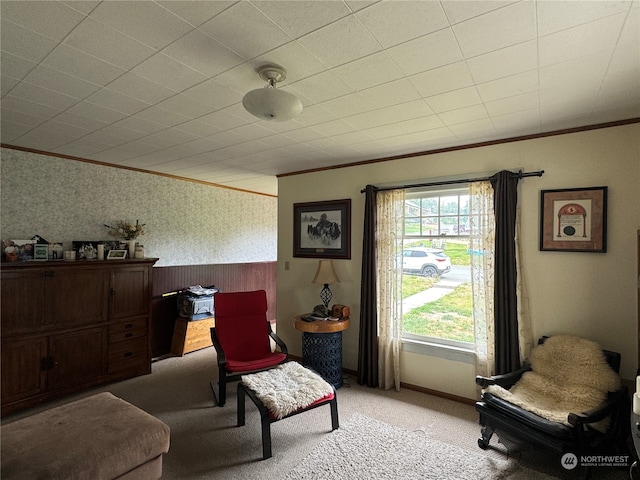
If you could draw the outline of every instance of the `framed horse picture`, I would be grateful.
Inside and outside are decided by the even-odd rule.
[[[350,245],[351,241],[351,199],[336,200],[294,204],[294,220],[293,257],[349,259],[351,259]]]

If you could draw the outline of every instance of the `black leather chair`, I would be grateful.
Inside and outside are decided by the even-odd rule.
[[[524,441],[532,445],[549,448],[563,453],[586,454],[590,453],[600,455],[609,454],[628,455],[627,441],[629,431],[630,401],[627,387],[623,387],[618,390],[608,393],[608,398],[599,406],[588,412],[573,412],[568,415],[568,422],[571,426],[548,420],[488,392],[483,392],[481,401],[476,402],[476,409],[479,413],[479,423],[481,427],[481,436],[478,440],[479,448],[487,449],[493,433],[504,434],[512,439]],[[484,389],[491,385],[498,385],[508,390],[518,382],[524,373],[532,369],[527,363],[521,369],[507,374],[488,377],[476,376],[476,384]],[[608,363],[615,372],[619,372],[621,357],[620,353],[603,350]],[[592,424],[601,421],[609,417],[609,424],[604,432],[592,428]],[[538,343],[543,343],[547,337],[542,337]]]

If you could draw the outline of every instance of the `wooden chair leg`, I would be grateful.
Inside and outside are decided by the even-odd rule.
[[[483,449],[488,449],[490,440],[494,432],[494,428],[490,425],[486,425],[481,428],[481,436],[478,440],[478,446]]]
[[[214,399],[219,407],[223,407],[226,402],[226,373],[223,369],[219,369],[219,378],[218,383],[214,381],[210,382],[214,397]]]
[[[226,402],[227,392],[227,383],[226,372],[223,368],[219,368],[219,382],[218,380],[219,387],[219,405],[220,407],[224,406]]]
[[[269,459],[272,455],[271,434],[270,425],[271,427],[271,422],[268,414],[261,413],[262,435],[263,455],[263,459]]]
[[[338,409],[337,402],[337,398],[334,392],[334,398],[331,400],[330,405],[331,414],[332,426],[332,431],[338,429],[339,427]]]
[[[239,383],[237,390],[237,426],[245,426],[245,391],[243,383]]]

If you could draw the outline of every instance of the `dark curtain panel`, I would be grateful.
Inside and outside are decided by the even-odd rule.
[[[376,188],[369,184],[365,190],[365,204],[361,279],[360,320],[357,383],[372,387],[378,387],[378,353],[377,330],[377,308],[376,241],[377,206],[376,195]]]
[[[513,371],[520,367],[517,308],[516,275],[516,247],[515,243],[516,223],[517,185],[520,175],[505,171],[501,171],[492,176],[490,181],[494,190],[494,209],[496,225],[495,266],[495,290],[494,294],[495,322],[495,374],[503,374]]]

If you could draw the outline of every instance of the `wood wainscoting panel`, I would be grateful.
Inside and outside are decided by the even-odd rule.
[[[225,292],[261,290],[266,290],[268,307],[267,318],[275,322],[276,315],[276,262],[259,262],[253,263],[218,264],[153,267],[153,294],[151,340],[152,356],[156,358],[170,353],[173,334],[177,312],[177,300],[175,295],[167,296],[162,295],[172,292],[176,292],[193,285],[214,286]]]

